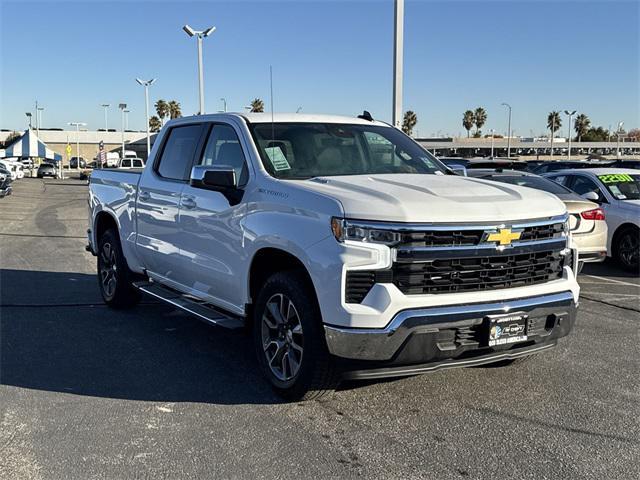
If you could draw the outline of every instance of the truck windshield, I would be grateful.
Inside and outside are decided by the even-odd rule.
[[[263,123],[249,125],[265,168],[273,177],[284,179],[305,179],[321,176],[384,174],[422,174],[449,173],[447,169],[429,153],[395,128],[378,126],[322,123]]]

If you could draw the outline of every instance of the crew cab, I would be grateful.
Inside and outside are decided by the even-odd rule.
[[[315,398],[333,389],[343,378],[376,378],[417,374],[440,369],[495,363],[506,365],[552,348],[574,327],[579,290],[574,273],[578,256],[571,244],[566,208],[560,200],[547,192],[456,175],[407,135],[366,113],[356,118],[297,114],[215,114],[172,119],[160,132],[143,171],[96,170],[90,179],[88,249],[97,256],[98,281],[104,302],[117,309],[135,306],[142,291],[220,327],[245,328],[252,336],[259,368],[278,393],[289,399]]]

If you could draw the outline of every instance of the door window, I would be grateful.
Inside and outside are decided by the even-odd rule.
[[[211,166],[232,168],[235,172],[238,185],[242,186],[246,184],[248,173],[245,158],[237,135],[231,126],[222,124],[215,124],[211,131],[199,165],[211,165]]]
[[[188,125],[173,128],[169,131],[157,169],[157,173],[164,178],[184,181],[188,179],[189,175],[189,171],[197,148],[201,133],[201,125]]]
[[[593,191],[599,194],[599,190],[595,182],[590,179],[586,177],[580,176],[574,176],[572,186],[572,190],[581,195]]]

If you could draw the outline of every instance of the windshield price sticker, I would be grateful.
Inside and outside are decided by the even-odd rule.
[[[286,158],[284,154],[279,146],[273,147],[268,147],[264,149],[267,154],[271,163],[276,171],[290,170],[291,167]]]
[[[597,176],[604,184],[617,183],[623,183],[634,182],[634,178],[627,174],[608,174],[604,175]]]

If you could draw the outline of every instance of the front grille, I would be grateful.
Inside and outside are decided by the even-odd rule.
[[[394,263],[391,269],[372,271],[347,271],[345,299],[347,303],[360,303],[371,289],[375,283],[393,283],[406,295],[451,293],[511,288],[539,284],[562,278],[564,265],[571,265],[571,255],[563,255],[558,251],[549,250],[531,253],[511,254],[499,254],[481,257],[461,258],[441,258],[421,263]]]
[[[465,291],[474,291],[517,287],[543,283],[562,277],[562,271],[564,256],[554,250],[513,255],[499,255],[483,257],[447,259],[439,259],[422,263],[394,264],[392,268],[393,274],[393,283],[405,294],[447,293]]]
[[[485,229],[469,230],[429,230],[425,228],[425,230],[406,231],[400,232],[400,240],[397,246],[399,248],[434,247],[439,247],[476,246],[482,244],[484,239]],[[530,226],[523,227],[519,242],[537,241],[558,238],[563,234],[563,222],[561,222],[551,224]]]
[[[469,246],[478,245],[482,240],[484,230],[478,230],[460,231],[452,230],[450,231],[425,231],[403,232],[400,236],[400,247],[423,247],[446,246]]]

